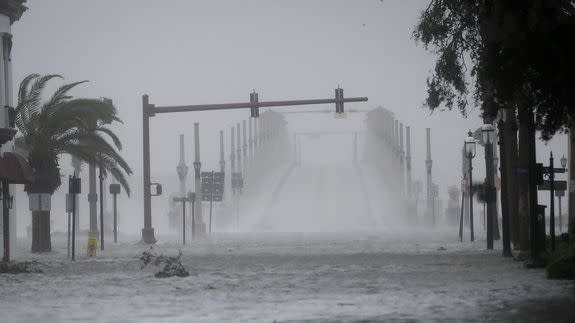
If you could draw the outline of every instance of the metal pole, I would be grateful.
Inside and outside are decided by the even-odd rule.
[[[231,179],[232,193],[235,194],[236,192],[235,187],[233,184],[233,175],[236,171],[235,166],[235,131],[233,125],[231,128],[230,136],[231,140],[230,151],[230,158],[231,172],[230,181]]]
[[[464,202],[465,196],[464,192],[462,192],[462,196],[461,209],[460,215],[459,232],[459,236],[461,243],[463,240],[463,222],[464,206]]]
[[[71,253],[72,261],[76,260],[75,259],[75,243],[76,223],[76,193],[74,192],[72,196],[72,200],[73,205],[72,210],[72,249]],[[76,176],[75,172],[73,177],[75,183]]]
[[[248,148],[247,142],[246,127],[246,121],[244,120],[242,121],[243,137],[243,171],[245,175],[243,176],[247,176],[248,160],[247,152]]]
[[[223,130],[221,130],[220,133],[220,172],[224,173],[225,171],[225,167],[224,148],[224,137]]]
[[[212,214],[213,196],[214,178],[214,171],[212,171],[211,174],[211,178],[212,188],[210,191],[210,204],[209,223],[209,233],[213,232],[212,231]]]
[[[554,185],[555,187],[554,180],[554,163],[553,152],[550,153],[549,168],[550,193],[550,226],[551,246],[551,250],[554,251],[555,249],[555,219],[554,206],[555,190]]]
[[[559,233],[562,234],[562,209],[561,196],[558,196],[558,202],[559,220]]]
[[[113,194],[113,199],[114,217],[114,243],[117,243],[117,194]]]
[[[104,225],[103,204],[103,198],[104,200],[103,193],[103,178],[102,169],[100,166],[99,170],[100,198],[99,197],[100,207],[100,238],[101,242],[100,247],[101,245],[101,250],[104,250]]]
[[[2,187],[2,193],[3,215],[3,238],[4,246],[3,244],[4,249],[3,262],[10,262],[10,234],[9,211],[9,185],[7,180],[1,181]]]
[[[253,138],[252,123],[252,119],[254,119],[250,117],[248,120],[249,120],[249,126],[248,137],[249,135],[248,142],[248,148],[249,150],[248,159],[250,162],[250,166],[253,159]]]
[[[192,211],[191,224],[191,228],[192,240],[195,240],[195,200],[193,199],[191,200],[192,206]]]
[[[430,209],[431,207],[432,191],[431,193],[432,187],[432,170],[431,147],[431,139],[430,128],[426,128],[426,134],[427,152],[425,164],[426,164],[427,178],[427,213],[428,215],[432,213]],[[434,224],[435,220],[432,216],[431,223]]]
[[[411,165],[411,157],[410,130],[410,126],[406,126],[405,130],[406,132],[406,157],[407,185],[407,196],[410,201],[412,198],[412,186]]]
[[[70,247],[71,231],[71,212],[67,212],[68,216],[67,231],[67,256],[69,259],[70,255],[70,251],[71,245]]]
[[[468,155],[469,163],[469,197],[470,195],[469,202],[470,223],[470,239],[473,243],[474,239],[474,231],[473,210],[473,188],[472,173],[473,169],[472,164],[472,158],[470,154]]]
[[[203,224],[202,213],[202,207],[201,200],[202,202],[201,185],[201,173],[200,150],[199,127],[199,123],[195,122],[194,124],[195,156],[195,162],[196,166],[194,166],[195,172],[195,188],[196,196],[195,194],[196,201],[195,205],[197,209],[198,225],[201,225],[200,229],[202,230],[202,233],[205,233],[205,224]]]
[[[186,214],[186,207],[185,209],[186,202],[184,198],[182,201],[183,214],[182,212],[182,221],[183,245],[187,244],[186,243],[186,235],[185,237],[186,231],[186,226],[185,222]]]
[[[241,152],[242,154],[241,145],[241,127],[239,121],[236,126],[237,136],[237,148],[236,146],[237,152],[237,157],[236,155],[237,161],[237,172],[242,173],[243,169],[242,164]]]
[[[148,95],[143,95],[143,107],[142,111],[143,119],[143,187],[144,209],[144,227],[142,230],[142,242],[150,244],[156,242],[154,235],[154,230],[152,226],[151,211],[151,194],[150,171],[150,142],[149,123],[149,119],[154,110],[153,105],[150,105]]]

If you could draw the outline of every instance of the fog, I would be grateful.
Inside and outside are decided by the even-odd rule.
[[[168,3],[145,0],[112,1],[62,0],[45,1],[29,0],[26,4],[29,9],[13,27],[13,78],[16,85],[29,73],[60,73],[69,82],[86,79],[91,81],[72,91],[75,96],[112,98],[124,123],[112,126],[124,143],[123,154],[135,172],[131,179],[132,195],[119,197],[120,231],[138,235],[143,225],[142,187],[141,99],[145,93],[156,106],[249,101],[249,92],[257,90],[260,101],[292,99],[330,98],[338,85],[345,89],[345,97],[366,96],[369,102],[348,104],[344,108],[366,111],[382,106],[395,113],[396,118],[412,128],[413,179],[425,180],[425,128],[431,128],[433,179],[440,187],[440,199],[447,199],[447,187],[460,184],[460,148],[468,130],[480,127],[479,108],[472,109],[466,119],[458,111],[430,112],[422,107],[426,92],[426,80],[435,57],[416,44],[410,35],[420,13],[428,1],[312,1],[296,0],[280,2],[260,1],[173,1]],[[278,166],[259,179],[259,191],[246,189],[241,208],[241,230],[302,231],[388,229],[397,207],[389,192],[394,190],[385,171],[362,159],[366,137],[363,113],[349,113],[347,119],[335,119],[332,114],[286,114],[288,153],[291,159],[293,133],[326,131],[358,132],[360,168],[366,181],[362,185],[353,163],[351,136],[343,134],[301,138],[301,164],[295,168],[277,196],[269,196],[291,164],[289,158],[277,162]],[[168,218],[169,196],[177,191],[178,136],[184,133],[186,142],[186,161],[189,167],[188,190],[192,179],[193,123],[199,121],[202,170],[219,168],[219,130],[225,130],[225,156],[229,160],[229,129],[250,115],[245,110],[157,115],[151,119],[152,181],[164,184],[164,195],[153,199],[153,227],[159,232],[169,232]],[[23,236],[30,219],[26,197],[21,192],[15,200],[19,235]],[[63,185],[52,200],[54,229],[63,230],[65,222]],[[557,157],[566,152],[566,138],[560,135],[548,145],[539,144],[538,159],[544,162],[552,149]],[[87,224],[87,177],[84,171],[80,222],[83,229]],[[484,175],[484,156],[479,148],[473,176],[481,180]],[[274,109],[278,111],[334,110],[333,105]],[[60,165],[64,177],[72,172],[68,156],[62,156]],[[257,178],[258,169],[250,169],[250,177]],[[220,230],[232,230],[224,221]],[[362,193],[362,187],[369,191],[369,200]],[[218,207],[218,214],[226,214],[225,207]]]

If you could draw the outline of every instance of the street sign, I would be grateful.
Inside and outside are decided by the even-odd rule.
[[[565,191],[567,188],[567,182],[565,181],[554,181],[554,190],[559,191]],[[538,190],[551,190],[551,188],[550,181],[544,181],[542,185],[538,185]]]
[[[201,175],[202,183],[201,187],[202,197],[202,201],[219,202],[223,200],[224,188],[224,182],[225,176],[223,172],[202,172]]]
[[[223,201],[223,195],[220,194],[216,195],[217,194],[210,195],[206,195],[202,194],[202,201],[208,202],[212,201],[213,202],[219,202]]]
[[[557,174],[560,173],[565,173],[566,171],[566,169],[564,168],[553,168],[553,173]],[[551,167],[545,166],[543,168],[543,172],[547,174],[550,174]]]
[[[565,191],[563,190],[556,190],[555,192],[555,196],[558,197],[564,197],[565,195]]]

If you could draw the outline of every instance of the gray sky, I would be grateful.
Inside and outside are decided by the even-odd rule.
[[[349,104],[345,108],[374,108],[380,104],[395,112],[397,117],[411,127],[415,178],[423,178],[424,170],[425,127],[431,127],[435,178],[444,194],[447,185],[458,185],[460,178],[459,150],[469,128],[477,128],[481,124],[476,108],[466,120],[456,111],[431,114],[421,106],[426,94],[425,81],[435,57],[416,44],[411,35],[420,12],[429,1],[328,0],[243,1],[57,0],[46,1],[28,0],[29,9],[13,27],[14,40],[13,57],[15,87],[28,73],[61,73],[69,82],[86,79],[92,81],[74,90],[76,96],[112,98],[125,124],[115,128],[122,137],[125,147],[125,155],[137,176],[141,175],[141,95],[147,93],[156,106],[248,101],[252,89],[258,90],[260,100],[318,98],[331,97],[338,84],[344,88],[346,96],[368,96],[369,103]],[[217,152],[218,132],[249,116],[249,110],[244,111],[162,115],[152,119],[152,175],[164,173],[176,177],[178,134],[187,134],[187,161],[191,160],[192,122],[200,122],[203,161],[206,168],[216,168]],[[327,115],[312,124],[290,117],[290,126],[309,130],[329,128],[363,129],[362,119],[336,120]],[[563,155],[565,140],[562,136],[556,143],[557,155]],[[326,152],[341,149],[333,144],[320,149]],[[141,199],[140,189],[134,187],[136,202]],[[476,167],[478,175],[484,171],[482,167]],[[135,185],[142,186],[139,178]],[[229,139],[226,131],[226,146]]]

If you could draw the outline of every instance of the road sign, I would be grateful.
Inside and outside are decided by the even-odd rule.
[[[202,194],[202,201],[208,202],[212,201],[213,202],[219,202],[223,201],[223,195],[219,194],[207,195]]]
[[[556,174],[561,173],[565,173],[566,171],[566,169],[564,168],[553,168],[553,172]],[[545,166],[543,168],[543,172],[547,174],[550,174],[551,167]]]
[[[219,202],[223,200],[224,188],[224,180],[225,176],[223,172],[201,172],[202,183],[201,187],[202,195],[202,201],[206,201]]]
[[[564,197],[565,195],[565,191],[563,190],[556,190],[555,192],[555,196],[558,197]]]
[[[225,177],[224,172],[201,172],[201,175],[202,181],[207,180],[207,181],[211,181],[213,177],[213,180],[215,182],[223,182]]]
[[[565,181],[554,181],[554,190],[559,191],[565,191],[567,188],[567,182]],[[550,181],[544,181],[542,185],[538,185],[538,190],[551,190],[551,188]]]

